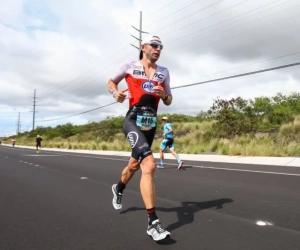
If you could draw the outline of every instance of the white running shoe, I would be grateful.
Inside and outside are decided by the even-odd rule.
[[[182,168],[183,164],[183,161],[180,161],[178,164],[178,168],[177,166],[178,170]]]
[[[158,219],[154,221],[153,220],[152,225],[149,225],[147,230],[147,234],[153,238],[153,240],[158,241],[162,240],[168,237],[170,237],[171,233],[165,230],[161,227],[161,224]]]
[[[124,194],[121,193],[117,193],[117,184],[115,184],[112,186],[113,198],[112,203],[115,209],[118,210],[122,208],[122,202],[121,204],[122,199],[122,195]]]

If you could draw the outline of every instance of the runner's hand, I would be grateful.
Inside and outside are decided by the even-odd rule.
[[[155,94],[161,98],[165,98],[165,92],[163,87],[161,86],[156,86],[152,88],[152,90]]]
[[[115,100],[118,102],[123,103],[125,99],[127,96],[124,92],[128,91],[128,87],[127,89],[121,90],[117,92],[115,96]]]

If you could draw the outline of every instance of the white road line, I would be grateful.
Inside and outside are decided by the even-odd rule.
[[[262,171],[252,170],[236,169],[224,168],[214,167],[198,166],[192,166],[192,167],[208,169],[213,169],[222,170],[233,171],[246,172],[257,173],[272,174],[279,175],[296,176],[300,176],[300,174],[287,173],[277,172]],[[173,165],[175,165],[174,163]]]
[[[254,173],[271,174],[276,175],[295,176],[300,176],[300,174],[288,173],[277,172],[263,171],[254,170],[242,169],[225,168],[217,167],[198,166],[194,165],[189,165],[189,166],[197,168],[208,169],[212,169],[230,171],[245,172]],[[70,154],[63,152],[63,154],[59,155],[44,155],[47,156],[73,156],[86,158],[103,159],[117,161],[124,161],[128,162],[128,159],[119,159],[107,157],[88,156],[86,155],[79,155],[75,153]],[[165,165],[172,165],[177,166],[177,164],[168,163]],[[26,155],[29,156],[43,156],[41,155]],[[280,167],[284,167],[282,166],[277,166]],[[217,161],[216,164],[218,164]],[[123,156],[126,157],[128,156]]]
[[[37,157],[41,157],[48,156],[52,157],[53,156],[62,156],[60,155],[22,155],[24,156]]]
[[[209,169],[224,170],[231,171],[246,172],[255,173],[272,174],[277,175],[296,176],[300,176],[300,174],[286,173],[278,172],[260,171],[255,170],[237,169],[227,168],[215,167],[197,166],[193,165],[189,165],[189,166],[197,168]],[[124,159],[120,159],[105,157],[86,156],[85,155],[81,156],[82,155],[65,154],[61,154],[63,155],[74,156],[86,158],[90,158],[103,159],[117,161],[124,161],[128,162],[129,161]],[[176,166],[179,164],[168,163],[165,165],[172,165]],[[184,166],[183,167],[184,169]]]
[[[258,221],[255,223],[259,226],[273,226],[273,223],[265,221]]]

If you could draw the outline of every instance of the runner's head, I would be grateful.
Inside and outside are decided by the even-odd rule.
[[[167,122],[168,121],[168,117],[165,116],[162,118],[162,122]]]
[[[37,135],[37,137],[40,137],[40,135]]]
[[[163,48],[162,42],[158,36],[150,36],[145,39],[143,39],[143,41],[141,45],[140,57],[139,57],[141,61],[145,55],[151,62],[155,62],[159,59],[161,51]]]

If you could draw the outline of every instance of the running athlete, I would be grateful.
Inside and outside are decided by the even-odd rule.
[[[124,93],[128,90],[129,102],[129,109],[125,117],[123,128],[124,133],[132,149],[131,157],[128,164],[123,170],[120,181],[112,186],[113,198],[112,202],[115,209],[121,209],[123,192],[126,186],[136,171],[141,168],[142,174],[141,173],[140,189],[148,217],[148,221],[147,234],[152,236],[153,240],[158,241],[170,236],[170,232],[163,229],[155,211],[155,186],[153,180],[156,164],[151,149],[152,144],[156,130],[157,120],[157,112],[160,99],[167,106],[171,104],[172,100],[169,72],[167,68],[157,65],[156,62],[159,59],[163,46],[159,37],[155,36],[151,36],[141,45],[140,60],[126,63],[121,67],[116,75],[108,81],[108,90],[118,102],[122,103],[125,99],[127,95]],[[126,80],[128,89],[118,90],[118,85],[122,78]]]
[[[164,168],[164,151],[168,146],[172,154],[176,159],[178,163],[177,169],[181,169],[183,165],[183,161],[181,161],[178,155],[174,149],[174,136],[172,126],[170,122],[168,121],[168,117],[164,116],[162,119],[162,121],[164,124],[164,130],[163,135],[164,139],[161,144],[160,147],[160,163],[158,166],[158,168]]]
[[[38,154],[41,149],[41,145],[42,139],[39,134],[38,136],[37,134],[36,141],[36,149]]]
[[[12,147],[15,147],[16,139],[14,137],[11,141],[12,145]]]

